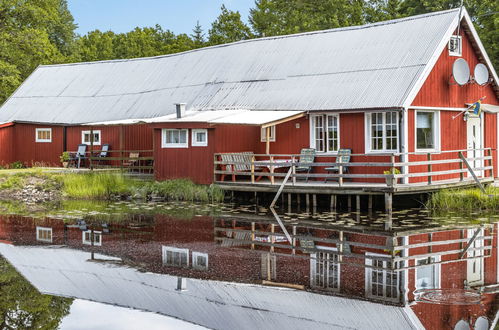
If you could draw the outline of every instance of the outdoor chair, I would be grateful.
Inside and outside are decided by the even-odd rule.
[[[123,166],[128,168],[133,169],[133,167],[138,166],[140,165],[139,158],[139,153],[137,152],[130,152],[128,159],[125,161],[123,161]]]
[[[316,150],[312,148],[305,148],[301,149],[299,161],[300,165],[296,167],[295,171],[298,173],[304,173],[309,174],[312,170],[312,166],[306,164],[311,164],[315,161]],[[308,182],[308,176],[306,176],[304,181]]]
[[[69,165],[70,167],[72,163],[75,167],[80,168],[82,160],[83,160],[87,159],[86,154],[87,145],[85,144],[79,144],[78,147],[77,152],[75,153],[70,154]]]
[[[335,163],[345,164],[347,164],[350,162],[351,154],[351,149],[339,149],[337,155]],[[339,167],[340,166],[336,165],[331,167],[326,167],[325,170],[329,173],[339,173]],[[348,166],[341,165],[343,169],[342,172],[344,174],[348,173]],[[324,182],[327,182],[328,178],[329,177],[326,177]]]
[[[101,151],[96,154],[97,160],[97,161],[100,165],[100,162],[105,161],[105,158],[108,157],[109,149],[110,149],[110,145],[108,144],[104,144],[102,147]]]

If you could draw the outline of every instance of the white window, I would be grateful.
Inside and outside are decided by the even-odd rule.
[[[317,152],[333,153],[338,151],[340,143],[339,132],[339,115],[333,114],[323,114],[311,116],[311,139],[310,144],[311,148],[315,148]]]
[[[311,282],[311,287],[330,290],[339,290],[340,286],[340,269],[339,258],[338,254],[332,252],[337,250],[331,248],[331,252],[326,251],[313,254],[311,254],[311,274],[310,278]]]
[[[192,146],[207,146],[208,144],[208,133],[207,129],[192,129]]]
[[[188,129],[162,129],[162,148],[188,148]]]
[[[91,230],[87,230],[87,231],[82,232],[82,240],[83,244],[88,245],[92,245],[92,232]],[[102,232],[98,231],[93,231],[93,245],[96,246],[101,246],[102,244]]]
[[[395,301],[399,301],[399,281],[400,273],[392,269],[393,263],[389,260],[366,258],[366,269],[366,297],[379,298],[384,300]],[[371,256],[388,257],[390,256],[366,253],[366,256]]]
[[[365,117],[366,119],[366,152],[393,152],[398,151],[399,130],[398,127],[398,112],[393,111],[389,112],[380,112],[366,113]]]
[[[163,264],[167,266],[184,267],[189,267],[189,249],[183,249],[172,247],[166,246],[162,246],[162,258]]]
[[[274,126],[270,126],[270,137],[269,141],[271,142],[275,142],[276,140],[276,129],[275,124]],[[261,142],[266,142],[266,140],[267,128],[263,128],[262,126],[261,131]]]
[[[435,264],[440,260],[438,256],[432,256],[432,257],[416,260],[416,264],[417,266],[415,275],[416,277],[416,289],[434,289],[439,288],[440,282],[440,269],[439,264]]]
[[[36,142],[42,142],[46,143],[48,142],[52,142],[52,129],[50,128],[36,128]]]
[[[197,252],[193,252],[192,255],[192,264],[194,269],[203,270],[208,270],[208,254],[204,253]]]
[[[82,144],[92,145],[91,144],[91,131],[82,131]],[[93,133],[93,145],[101,145],[101,131],[99,130],[94,130]]]
[[[453,35],[449,40],[448,49],[449,47],[449,55],[452,56],[461,56],[462,54],[462,37],[460,36]]]
[[[52,228],[42,227],[38,227],[37,225],[36,230],[36,240],[38,241],[52,243],[53,239],[52,232]]]
[[[416,151],[435,151],[439,150],[439,139],[440,133],[439,126],[439,112],[433,111],[416,111],[415,129],[416,133]]]

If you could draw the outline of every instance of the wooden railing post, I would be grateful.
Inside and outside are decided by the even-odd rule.
[[[296,160],[295,156],[292,156],[292,176],[293,176],[292,180],[292,184],[295,185],[296,183],[296,166],[295,162]]]
[[[218,166],[218,164],[216,164],[217,160],[217,154],[214,154],[213,163],[214,168],[213,175],[213,182],[216,182],[217,181],[217,177],[216,173]]]
[[[431,163],[432,157],[431,153],[428,153],[427,156],[427,160],[429,161],[428,166],[428,174],[429,172],[428,179],[428,185],[431,185],[432,183],[432,165]]]
[[[463,173],[464,165],[462,159],[464,157],[461,151],[458,153],[460,160],[461,158],[461,162],[459,162],[459,166],[461,171],[459,174],[460,174],[460,181],[463,181],[464,179],[464,171]]]
[[[274,184],[275,182],[273,174],[274,174],[274,169],[273,160],[274,160],[273,156],[270,156],[270,172],[269,170],[271,177],[271,184]]]
[[[395,178],[395,154],[392,154],[390,158],[391,164],[390,172],[392,177],[391,184],[392,188],[396,183],[398,179]]]
[[[94,139],[94,134],[93,127],[91,127],[90,130],[90,148],[89,161],[89,165],[91,172],[93,169],[93,164],[92,159],[93,155]]]
[[[338,183],[340,187],[343,185],[343,176],[342,178],[343,172],[343,165],[341,165],[341,162],[338,166],[338,175],[339,173]]]
[[[251,161],[251,181],[253,185],[255,182],[255,166],[254,164],[255,160],[255,156],[252,156]]]
[[[494,178],[493,160],[492,157],[492,150],[490,147],[487,151],[488,157],[490,157],[489,162],[489,166],[491,167],[490,172],[490,177],[493,178]]]

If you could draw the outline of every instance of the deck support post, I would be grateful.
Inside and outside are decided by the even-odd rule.
[[[271,248],[271,252],[274,252],[275,237],[274,232],[275,234],[275,224],[271,224],[271,244],[272,242]]]
[[[356,211],[359,212],[361,208],[361,206],[360,195],[356,195]]]
[[[297,201],[298,209],[300,208],[301,204],[301,194],[298,193],[297,196]]]
[[[290,193],[288,193],[288,213],[291,213],[292,209],[292,194]]]
[[[349,195],[348,194],[347,199],[348,211],[351,211],[352,198],[351,197],[353,196]]]
[[[89,162],[89,166],[91,171],[93,170],[93,166],[92,159],[93,155],[94,141],[94,133],[92,125],[90,128],[90,147]]]
[[[393,194],[391,193],[385,193],[385,213],[391,217],[393,209],[392,210]]]
[[[255,222],[252,222],[251,225],[251,241],[254,242],[255,238]],[[251,249],[253,250],[255,249],[255,245],[253,242],[251,245]]]
[[[309,213],[310,205],[310,195],[308,194],[306,194],[306,212]]]
[[[330,208],[332,212],[335,212],[336,210],[337,196],[333,194],[331,194],[330,199]]]
[[[368,195],[368,209],[370,212],[373,208],[373,195]]]
[[[313,212],[316,213],[317,209],[317,195],[315,194],[312,195],[313,201]]]
[[[296,238],[297,230],[296,225],[293,225],[292,228],[292,232],[293,236],[292,241],[292,248],[293,246],[292,253],[293,255],[296,254],[296,248],[295,250],[296,244]]]

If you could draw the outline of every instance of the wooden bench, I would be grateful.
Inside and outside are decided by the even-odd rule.
[[[220,160],[225,163],[221,165],[223,171],[232,172],[251,172],[251,165],[254,160],[254,152],[241,152],[239,153],[228,153],[220,155]],[[231,174],[232,180],[234,183],[236,180],[236,174]],[[224,181],[226,174],[221,174],[221,181]]]

